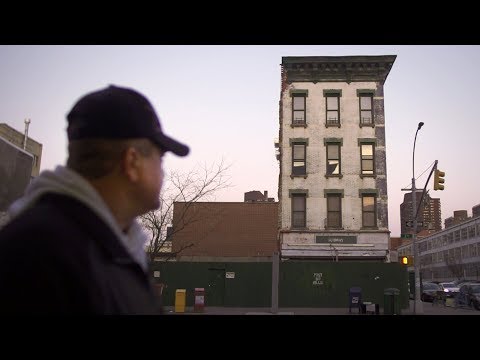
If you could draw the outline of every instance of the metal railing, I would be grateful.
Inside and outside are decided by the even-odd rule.
[[[301,118],[297,118],[293,120],[293,124],[296,125],[301,125],[305,124],[305,119]]]

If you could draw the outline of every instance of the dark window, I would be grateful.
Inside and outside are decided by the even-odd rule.
[[[339,95],[335,95],[331,94],[333,95],[326,96],[326,125],[339,125],[340,121],[340,114],[339,99],[340,99]]]
[[[327,194],[327,228],[342,228],[341,213],[341,194]]]
[[[292,228],[306,228],[306,194],[292,194]]]
[[[360,108],[360,124],[363,125],[372,125],[373,123],[373,96],[369,94],[363,94],[359,96]]]
[[[374,195],[363,195],[362,198],[362,226],[365,227],[375,227],[377,226],[376,219],[376,199]]]
[[[326,174],[329,175],[340,175],[341,173],[341,163],[340,148],[340,144],[327,144],[327,165]]]
[[[292,143],[292,174],[295,175],[306,175],[306,144],[302,143],[300,144],[296,143]]]
[[[293,118],[292,124],[295,125],[304,125],[306,122],[306,97],[304,96],[294,96],[293,99],[293,109],[292,120]]]
[[[374,144],[361,144],[361,174],[364,175],[374,175],[375,171],[374,164]]]

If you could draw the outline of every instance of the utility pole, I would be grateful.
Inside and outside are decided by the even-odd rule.
[[[416,199],[415,170],[415,148],[416,140],[418,132],[424,124],[423,122],[420,122],[416,131],[413,149],[412,168],[413,172],[412,179],[412,209],[413,227],[412,242],[414,254],[415,289],[414,314],[423,314],[423,304],[421,300],[420,273],[419,266],[420,260],[418,256],[417,232],[417,222]]]

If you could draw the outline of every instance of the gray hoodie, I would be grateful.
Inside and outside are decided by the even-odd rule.
[[[37,177],[33,180],[27,188],[24,196],[13,203],[9,209],[9,217],[12,219],[17,216],[37,202],[40,196],[47,193],[54,193],[67,195],[80,201],[98,215],[112,230],[134,260],[140,264],[145,272],[147,269],[147,260],[145,250],[145,245],[148,239],[147,235],[143,230],[138,221],[134,220],[126,234],[121,229],[114,218],[111,212],[97,191],[82,177],[74,171],[63,166],[57,166],[54,171],[45,170]]]

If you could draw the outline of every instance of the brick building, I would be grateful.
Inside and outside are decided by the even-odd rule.
[[[29,138],[27,132],[27,138],[25,143],[25,134],[11,127],[5,123],[0,123],[0,137],[8,141],[18,147],[23,149],[27,152],[31,154],[33,157],[32,178],[38,176],[40,171],[41,160],[42,154],[43,145],[30,137]]]
[[[356,259],[382,261],[388,259],[389,238],[384,106],[384,83],[397,56],[283,57],[281,67],[281,92],[279,106],[279,137],[276,146],[280,169],[279,180],[279,212],[281,257],[286,258],[331,259],[333,255],[339,260]]]
[[[473,206],[472,209],[472,218],[480,217],[480,204]]]
[[[29,120],[25,120],[26,129],[25,133],[19,132],[5,123],[0,123],[0,228],[8,221],[7,210],[10,205],[17,199],[22,196],[31,179],[39,175],[42,150],[42,145],[28,136],[28,130]]]
[[[464,222],[469,219],[468,215],[467,210],[457,210],[453,212],[453,216],[445,219],[445,228],[449,228],[453,226],[461,223]]]
[[[423,230],[442,231],[441,203],[439,198],[431,198],[427,193],[421,203],[420,202],[423,190],[418,190],[416,193],[417,208],[420,204],[421,210],[418,214],[417,220],[420,224],[417,225],[417,234]],[[404,200],[400,206],[401,234],[411,234],[413,231],[413,227],[407,227],[407,221],[413,220],[412,205],[412,192],[404,194]]]
[[[263,195],[260,191],[250,191],[244,193],[244,202],[274,202],[274,198],[270,197],[268,197],[268,191],[264,191]]]
[[[278,218],[278,202],[200,202],[194,203],[174,202],[172,234],[172,253],[179,253],[175,258],[179,261],[259,261],[263,260],[270,261],[274,252],[278,252],[277,228]]]

